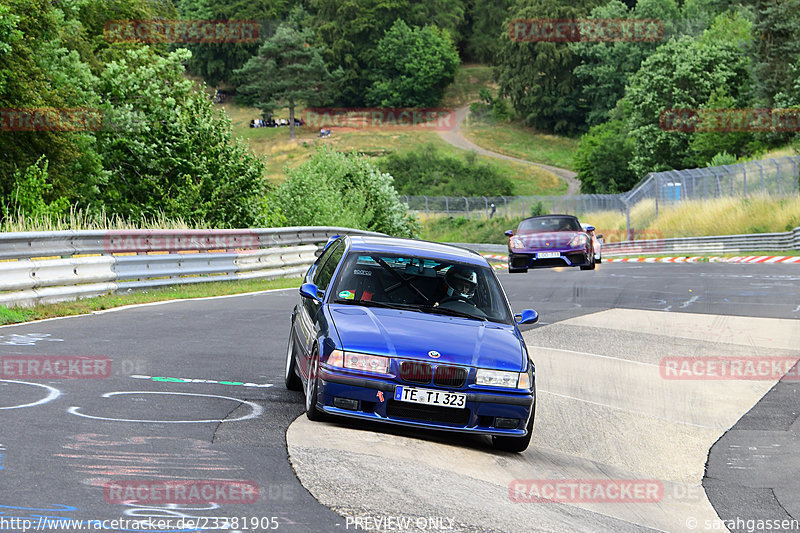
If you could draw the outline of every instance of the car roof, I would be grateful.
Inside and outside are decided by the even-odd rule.
[[[479,253],[461,247],[422,240],[393,237],[352,235],[348,237],[352,251],[364,251],[386,253],[394,253],[414,255],[441,259],[450,261],[466,263],[482,266],[488,266],[488,262]]]

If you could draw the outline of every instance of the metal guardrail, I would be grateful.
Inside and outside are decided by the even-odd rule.
[[[334,227],[290,227],[246,230],[132,230],[25,232],[0,234],[0,305],[27,306],[101,295],[117,291],[206,282],[285,277],[304,273],[317,257],[319,249],[333,235],[346,233],[356,235],[382,235],[374,232]]]
[[[401,196],[410,212],[427,216],[464,217],[468,219],[489,219],[495,217],[528,217],[534,212],[564,213],[578,216],[603,211],[614,211],[626,214],[626,227],[631,230],[630,209],[643,200],[652,201],[656,214],[662,209],[677,205],[686,200],[703,200],[725,197],[747,197],[756,195],[789,196],[800,194],[800,156],[787,156],[720,166],[649,173],[628,192],[617,194],[586,194],[554,196],[482,196],[478,197],[412,196]]]
[[[638,254],[656,254],[660,253],[673,254],[704,254],[709,253],[716,254],[739,253],[759,251],[787,251],[800,250],[800,226],[791,231],[783,233],[774,233],[697,237],[642,240],[627,241],[603,244],[603,256]]]
[[[800,250],[800,226],[791,231],[782,233],[771,233],[660,239],[637,240],[616,242],[607,242],[602,245],[602,253],[604,257],[637,254],[653,254],[664,253],[668,255],[677,254],[722,254],[761,251],[791,251]],[[485,254],[505,255],[509,251],[506,244],[449,243]]]

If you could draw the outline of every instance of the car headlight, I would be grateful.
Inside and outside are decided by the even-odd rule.
[[[511,240],[511,247],[514,248],[525,248],[525,246],[521,239],[517,238],[518,237],[513,237]]]
[[[329,365],[341,368],[360,371],[387,374],[390,360],[388,357],[378,356],[354,352],[347,352],[339,350],[334,350],[329,357],[327,361]]]
[[[530,376],[526,373],[502,371],[483,369],[478,369],[476,376],[476,384],[482,386],[525,389],[530,389]]]
[[[578,234],[570,241],[569,246],[572,247],[576,247],[585,246],[588,242],[588,238],[586,234]]]

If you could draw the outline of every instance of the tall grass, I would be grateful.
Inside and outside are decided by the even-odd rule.
[[[782,197],[752,196],[747,198],[726,198],[683,201],[676,205],[666,205],[660,203],[657,215],[654,200],[643,200],[631,207],[630,216],[631,226],[636,232],[637,238],[663,238],[785,232],[800,226],[800,196]],[[461,218],[432,217],[422,221],[424,239],[442,242],[506,243],[507,239],[503,234],[504,230],[515,228],[521,218],[495,218],[491,220],[468,220]],[[597,211],[580,215],[579,219],[594,226],[599,234],[605,235],[609,241],[621,240],[625,237],[626,223],[625,213],[612,211]]]
[[[78,230],[165,229],[207,229],[211,227],[205,221],[187,221],[180,218],[167,218],[162,212],[151,218],[135,219],[124,218],[117,215],[108,215],[104,209],[93,211],[72,208],[68,214],[55,216],[47,215],[32,217],[18,212],[8,217],[0,223],[0,231],[8,232]]]

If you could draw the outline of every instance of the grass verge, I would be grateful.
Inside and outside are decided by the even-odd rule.
[[[525,160],[554,166],[565,169],[573,169],[573,157],[578,144],[578,139],[548,134],[540,133],[517,122],[492,124],[485,122],[477,122],[468,118],[462,126],[462,132],[464,136],[476,144],[484,148],[495,152]]]
[[[270,280],[252,280],[229,282],[212,282],[193,285],[181,285],[117,294],[113,294],[92,298],[87,298],[74,301],[42,305],[26,308],[0,306],[0,325],[12,324],[57,317],[80,315],[127,305],[148,303],[171,300],[230,295],[274,289],[299,287],[301,278],[293,277]]]

